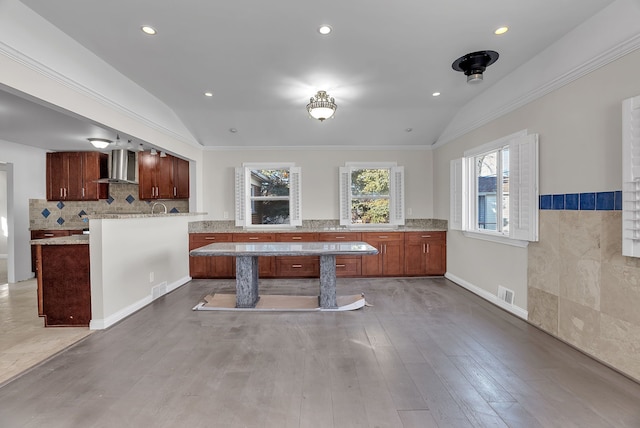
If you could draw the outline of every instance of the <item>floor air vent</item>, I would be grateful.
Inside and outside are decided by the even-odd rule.
[[[500,300],[505,302],[511,305],[513,305],[514,297],[514,293],[513,291],[502,286],[498,286],[498,297]]]

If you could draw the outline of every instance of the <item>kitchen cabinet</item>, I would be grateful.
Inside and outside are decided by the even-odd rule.
[[[402,276],[404,273],[404,232],[362,232],[362,241],[366,242],[378,249],[379,254],[373,255],[362,256],[362,276]]]
[[[336,277],[356,277],[361,276],[362,272],[361,267],[361,256],[336,256]],[[318,233],[318,240],[321,241],[337,242],[362,241],[361,232],[332,232],[322,232]]]
[[[234,264],[234,258],[230,256],[228,257],[199,257],[189,256],[190,276],[195,279],[210,278],[231,278],[235,277]],[[199,233],[189,235],[189,251],[216,242],[232,242],[232,233]]]
[[[446,271],[446,232],[407,232],[405,235],[405,275],[410,276],[416,276],[443,275]]]
[[[31,239],[44,239],[48,238],[70,236],[72,235],[83,234],[83,230],[78,229],[76,230],[31,230]],[[36,247],[32,245],[31,250],[31,258],[32,272],[36,273],[37,277],[37,265],[36,261],[37,257],[36,252]]]
[[[160,199],[189,199],[189,162],[185,160],[169,155],[163,156],[146,151],[138,153],[139,180],[139,197],[141,200]]]
[[[233,242],[275,242],[275,233],[233,233]],[[271,278],[276,276],[275,258],[267,256],[258,256],[259,270],[259,278]],[[234,259],[234,277],[235,275],[235,257]]]
[[[108,155],[100,152],[56,152],[46,154],[47,201],[66,200],[72,201],[85,200],[108,199],[108,183],[97,183],[97,180],[108,176]]]
[[[44,317],[45,326],[89,326],[91,318],[91,301],[89,245],[36,245],[38,280],[38,299],[39,315]]]
[[[277,277],[320,277],[319,256],[298,256],[294,257],[278,256],[275,259]],[[311,232],[302,232],[300,233],[279,233],[275,234],[277,242],[318,242],[318,234]]]

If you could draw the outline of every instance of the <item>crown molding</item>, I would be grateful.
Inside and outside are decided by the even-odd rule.
[[[203,147],[191,137],[174,131],[132,110],[101,93],[90,88],[85,85],[58,72],[39,61],[27,55],[0,41],[0,54],[15,62],[36,72],[50,80],[64,86],[130,118],[174,139],[198,148]],[[66,110],[59,106],[61,110],[66,111]]]
[[[289,151],[293,150],[298,151],[432,151],[432,146],[428,145],[416,145],[414,146],[406,145],[400,146],[267,146],[202,146],[204,151]]]

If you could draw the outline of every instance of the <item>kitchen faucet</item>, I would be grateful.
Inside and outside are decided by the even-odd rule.
[[[152,207],[151,214],[154,214],[154,210],[157,205],[161,205],[164,209],[164,214],[167,214],[167,208],[165,204],[164,203],[156,202],[155,202]]]

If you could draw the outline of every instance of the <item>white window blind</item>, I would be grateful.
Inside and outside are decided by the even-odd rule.
[[[640,257],[640,95],[623,101],[622,108],[622,176],[623,190],[622,213],[622,254],[631,257]]]

